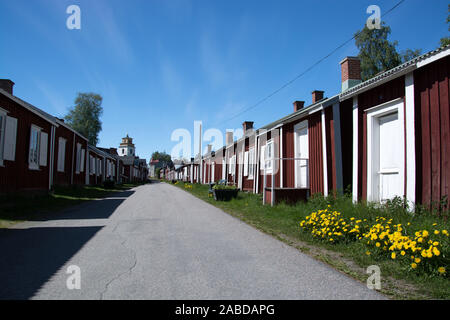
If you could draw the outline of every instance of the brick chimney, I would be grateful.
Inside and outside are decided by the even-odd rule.
[[[250,121],[247,121],[243,122],[243,133],[245,137],[246,132],[253,129],[253,126],[254,122]]]
[[[227,146],[233,144],[234,141],[233,136],[233,132],[231,131],[227,131],[226,134],[226,144]]]
[[[361,76],[361,72],[360,59],[357,57],[347,57],[340,62],[341,66],[342,92],[362,82]]]
[[[212,150],[212,144],[208,144],[207,147],[207,155],[210,155]]]
[[[304,107],[304,103],[306,102],[303,101],[295,101],[294,103],[293,101],[294,111],[295,112],[296,112],[303,108]]]
[[[324,91],[316,90],[315,89],[312,93],[312,102],[313,104],[323,99],[324,97]]]
[[[2,89],[12,95],[13,95],[13,87],[15,83],[12,81],[8,79],[0,79],[0,89]]]

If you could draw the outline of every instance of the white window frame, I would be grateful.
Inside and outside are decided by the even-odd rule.
[[[90,175],[94,175],[96,170],[94,169],[96,168],[95,163],[95,157],[94,157],[91,155],[89,155],[89,164],[90,166],[89,171]]]
[[[65,163],[66,153],[67,139],[60,137],[59,136],[58,143],[58,147],[57,172],[64,172],[65,170]],[[61,145],[62,147],[62,142],[64,142],[64,152],[60,151],[62,150]]]
[[[375,159],[379,159],[379,150],[374,150],[374,135],[377,129],[377,124],[379,127],[379,119],[382,117],[397,113],[399,123],[401,126],[401,137],[403,157],[405,157],[404,144],[404,101],[401,97],[366,110],[367,120],[367,198],[368,201],[378,201],[379,195],[379,191],[374,189],[374,183],[377,181],[373,179],[373,171],[376,164]],[[404,173],[405,175],[404,158],[400,162],[400,166],[398,169],[401,183],[401,187],[403,191],[403,195],[405,194],[404,185]]]
[[[226,178],[226,160],[224,159],[222,159],[222,180],[225,180]]]
[[[250,147],[248,153],[248,178],[246,179],[251,180],[255,179],[254,178],[254,174],[255,166],[254,161],[255,153],[255,149],[254,147]]]
[[[76,164],[75,173],[78,174],[80,173],[81,163],[81,151],[82,145],[79,143],[77,143],[76,146],[76,161],[75,159]]]
[[[265,170],[267,174],[272,174],[273,170],[273,161],[269,161],[272,160],[274,157],[274,140],[272,139],[268,140],[265,147],[265,155],[264,159],[265,163]],[[270,152],[272,154],[269,154],[269,150]]]
[[[0,117],[1,115],[0,122],[0,166],[3,166],[4,144],[4,142],[6,130],[6,122],[7,114],[6,110],[4,110],[0,108]]]
[[[230,174],[233,176],[235,176],[236,172],[236,155],[233,155],[230,159]]]
[[[245,151],[244,154],[244,161],[243,176],[248,177],[249,161],[249,151]]]
[[[30,128],[29,150],[28,155],[28,159],[29,169],[32,170],[39,170],[40,152],[40,134],[42,130],[43,129],[39,127],[33,124],[32,124]],[[32,141],[33,131],[37,132],[36,141],[36,150],[32,150]],[[32,152],[35,153],[32,160]]]
[[[80,163],[80,172],[84,172],[85,166],[86,156],[86,152],[84,148],[81,148]]]

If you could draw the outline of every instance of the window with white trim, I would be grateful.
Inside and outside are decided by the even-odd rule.
[[[248,170],[249,166],[248,168],[249,160],[249,153],[247,150],[244,154],[244,163],[243,174],[244,176],[248,176]]]
[[[85,160],[86,159],[85,154],[85,149],[83,148],[82,147],[81,151],[80,168],[80,172],[84,172]]]
[[[265,165],[266,149],[266,145],[262,145],[264,146],[261,146],[260,151],[260,164],[259,166],[261,171],[264,171]]]
[[[236,171],[236,155],[233,155],[231,159],[231,174],[234,175],[235,175]]]
[[[254,147],[253,147],[249,149],[248,158],[248,179],[253,179],[254,177],[254,171],[255,167],[254,163],[255,151]]]
[[[76,174],[78,174],[80,173],[81,157],[81,145],[82,144],[78,143],[76,145],[76,166],[75,170]]]
[[[225,159],[222,159],[222,179],[226,179],[226,163]]]
[[[65,139],[61,137],[58,140],[58,154],[57,171],[60,172],[64,172],[65,170],[65,161],[66,139]]]
[[[269,140],[271,141],[268,141],[266,151],[266,172],[271,173],[273,168],[273,163],[272,159],[274,158],[274,145],[273,140]]]
[[[29,169],[34,170],[38,170],[39,168],[40,146],[40,136],[41,128],[38,127],[34,125],[31,125],[30,133],[29,154]]]
[[[48,134],[44,132],[41,131],[40,134],[40,141],[39,150],[40,148],[39,157],[39,165],[42,166],[47,166],[48,145]]]
[[[91,175],[95,174],[95,159],[92,155],[88,156],[90,157],[90,169],[89,167],[90,171],[89,169]]]
[[[16,142],[17,134],[17,129],[18,119],[12,117],[6,116],[4,135],[3,148],[3,160],[14,161],[15,161]]]

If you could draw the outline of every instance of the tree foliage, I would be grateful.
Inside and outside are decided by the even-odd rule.
[[[391,31],[390,27],[386,25],[383,21],[379,29],[369,29],[365,25],[363,30],[359,31],[355,34],[355,43],[359,50],[360,51],[358,55],[361,61],[361,72],[362,80],[364,81],[371,78],[377,74],[384,71],[395,67],[401,64],[401,56],[396,52],[397,41],[391,42],[387,39]]]
[[[402,63],[403,63],[412,59],[416,57],[421,55],[422,54],[422,50],[421,49],[411,50],[413,49],[408,49],[401,53],[401,57]]]
[[[391,28],[382,22],[379,29],[369,29],[365,25],[363,30],[359,31],[355,34],[355,43],[359,50],[358,56],[361,61],[361,72],[362,80],[364,81],[369,79],[380,73],[393,68],[422,54],[421,49],[408,49],[398,54],[396,48],[399,42],[395,41],[389,41],[388,38],[391,32]]]
[[[440,46],[446,46],[450,44],[450,37],[444,37],[442,38],[441,38],[440,42]],[[447,17],[446,22],[449,23],[450,23],[450,4],[448,5],[448,9],[449,15]],[[450,33],[450,24],[448,29],[449,31]]]
[[[164,152],[160,152],[156,151],[152,153],[152,160],[159,160],[159,161],[162,165],[166,165],[170,167],[173,167],[173,163],[170,155]]]
[[[75,100],[75,105],[65,117],[65,121],[74,129],[86,137],[91,145],[97,145],[98,141],[98,135],[102,128],[102,124],[99,117],[103,114],[102,102],[102,98],[99,94],[93,93],[78,93],[78,94]]]

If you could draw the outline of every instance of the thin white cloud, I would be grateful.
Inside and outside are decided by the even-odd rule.
[[[107,1],[98,0],[90,2],[96,12],[95,16],[101,24],[103,31],[101,35],[110,47],[113,48],[114,54],[124,63],[133,63],[135,59],[132,47],[127,39],[124,31],[124,27],[119,24],[111,7]]]
[[[53,112],[51,112],[57,116],[62,117],[68,112],[69,106],[63,97],[57,93],[58,91],[49,86],[49,85],[41,80],[34,79],[37,89],[39,89],[46,99]]]

